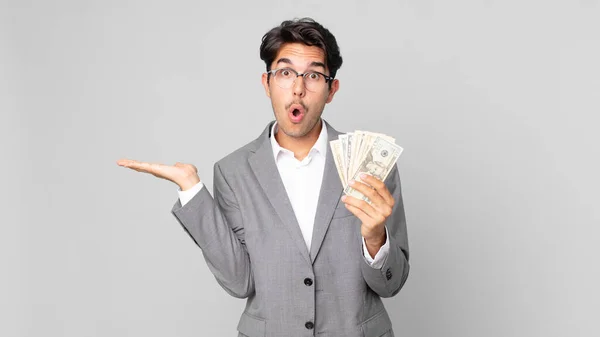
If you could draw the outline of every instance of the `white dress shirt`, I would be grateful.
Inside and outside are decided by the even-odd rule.
[[[278,129],[276,121],[272,127],[270,138],[274,157],[282,180],[295,214],[308,250],[310,251],[314,223],[324,170],[328,140],[327,128],[323,122],[320,135],[306,157],[301,161],[296,159],[293,152],[280,146],[274,136]],[[364,238],[363,239],[363,250],[366,261],[374,268],[381,268],[389,249],[389,241],[386,236],[386,241],[373,259],[368,252]],[[203,188],[204,184],[200,182],[191,188],[185,191],[178,190],[180,201],[183,206]],[[385,235],[389,235],[387,231],[387,226]]]

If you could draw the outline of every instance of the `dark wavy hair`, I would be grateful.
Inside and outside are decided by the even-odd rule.
[[[299,19],[289,20],[283,21],[280,25],[273,28],[263,36],[260,48],[260,58],[265,62],[267,71],[271,70],[271,65],[275,58],[280,48],[287,43],[301,43],[310,46],[316,46],[323,50],[326,56],[325,63],[330,72],[330,76],[335,77],[337,72],[341,67],[343,62],[337,42],[333,34],[327,29],[311,18],[301,18]]]

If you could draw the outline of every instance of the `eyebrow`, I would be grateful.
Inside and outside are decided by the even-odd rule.
[[[309,64],[309,67],[320,67],[324,70],[326,69],[325,64],[322,62],[314,61]],[[279,58],[276,64],[283,63],[290,64],[288,65],[293,65],[293,64],[290,59],[286,58]]]

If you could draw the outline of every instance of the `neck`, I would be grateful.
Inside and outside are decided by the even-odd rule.
[[[323,125],[323,123],[320,119],[319,122],[309,133],[304,136],[300,137],[291,137],[282,132],[277,131],[274,136],[279,145],[280,146],[293,152],[296,159],[301,160],[305,158],[308,154],[318,139],[321,132]]]

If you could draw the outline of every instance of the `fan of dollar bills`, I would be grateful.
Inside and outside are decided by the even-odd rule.
[[[369,199],[360,192],[347,185],[350,180],[361,181],[360,174],[365,173],[384,181],[393,168],[403,150],[403,148],[395,144],[395,139],[383,134],[357,130],[355,132],[339,135],[338,139],[330,142],[333,156],[338,173],[346,194],[371,203]]]

